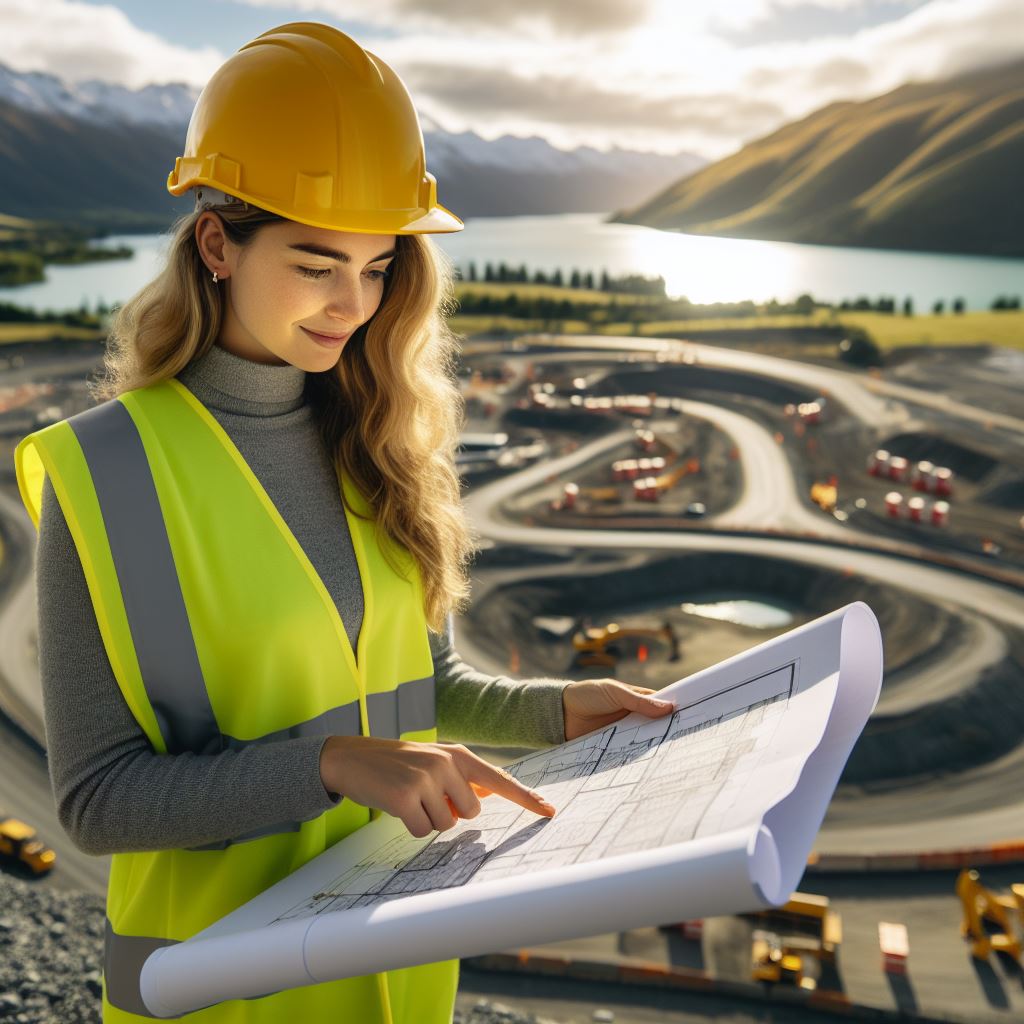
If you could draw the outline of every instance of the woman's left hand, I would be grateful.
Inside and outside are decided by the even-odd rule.
[[[676,705],[671,701],[664,701],[654,695],[658,692],[650,688],[625,683],[611,678],[580,680],[569,683],[562,692],[565,739],[571,740],[621,719],[631,712],[638,711],[654,719],[672,711]]]

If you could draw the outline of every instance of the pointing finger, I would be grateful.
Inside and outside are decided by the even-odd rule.
[[[480,759],[467,770],[467,778],[472,774],[471,783],[476,791],[486,793],[491,792],[503,797],[535,813],[550,817],[555,814],[556,809],[538,793],[532,790],[507,772]]]

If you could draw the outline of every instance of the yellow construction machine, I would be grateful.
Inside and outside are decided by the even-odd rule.
[[[12,817],[0,818],[0,854],[21,862],[36,874],[40,875],[52,869],[55,863],[56,855],[54,851],[45,845],[37,837],[35,828],[20,820]]]
[[[664,641],[670,648],[669,662],[681,659],[678,636],[670,623],[666,621],[661,628],[622,627],[613,622],[603,627],[587,627],[576,632],[573,638],[575,653],[575,666],[599,665],[614,668],[620,658],[630,654],[636,654],[642,641],[647,638]]]

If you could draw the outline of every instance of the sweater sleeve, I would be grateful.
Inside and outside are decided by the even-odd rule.
[[[453,619],[448,614],[445,632],[438,634],[430,633],[432,652],[434,656],[438,730],[439,738],[503,746],[542,747],[565,742],[562,691],[571,680],[541,677],[518,680],[505,676],[492,676],[478,671],[463,662],[454,647]]]
[[[36,566],[40,667],[49,773],[60,823],[78,849],[93,855],[198,846],[235,837],[275,823],[310,819],[338,804],[340,797],[327,792],[320,778],[319,757],[326,735],[255,744],[210,755],[156,753],[125,701],[106,654],[78,554],[49,477],[44,482]]]

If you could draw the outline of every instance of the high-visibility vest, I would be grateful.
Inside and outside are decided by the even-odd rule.
[[[365,611],[354,653],[333,600],[298,542],[234,443],[205,406],[176,377],[133,390],[26,436],[15,449],[19,492],[38,531],[43,478],[48,473],[80,557],[105,648],[123,696],[158,754],[205,754],[298,736],[337,734],[436,741],[434,674],[418,567],[408,550],[375,528],[371,507],[344,472],[339,472],[340,489],[358,514],[345,511],[361,575]],[[153,949],[188,939],[378,815],[345,797],[336,806],[308,820],[276,822],[230,840],[190,848],[113,854],[107,896],[102,1003],[106,1024],[154,1019],[139,995],[140,968]],[[199,1022],[449,1023],[454,1005],[460,961],[451,960],[221,1002],[178,1018]]]

